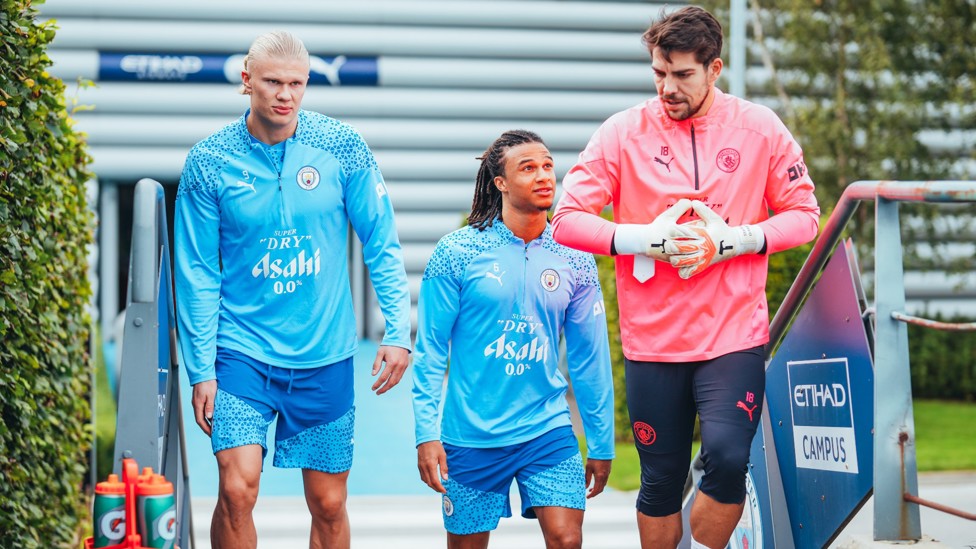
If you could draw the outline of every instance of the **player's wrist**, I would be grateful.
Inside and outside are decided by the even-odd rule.
[[[737,243],[736,251],[738,255],[759,253],[765,247],[765,236],[762,228],[758,225],[741,225],[732,228],[735,232]]]
[[[619,255],[627,255],[646,254],[646,250],[649,248],[650,230],[649,225],[637,224],[618,224],[615,231],[613,239],[613,245]]]

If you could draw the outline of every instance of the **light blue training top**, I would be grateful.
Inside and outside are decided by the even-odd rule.
[[[363,255],[387,325],[383,344],[410,348],[410,296],[392,207],[382,175],[367,144],[351,126],[321,114],[301,110],[295,135],[274,148],[254,140],[245,126],[248,113],[192,147],[181,175],[175,210],[175,286],[182,359],[192,385],[213,378],[216,346],[232,349],[269,364],[287,368],[309,368],[330,364],[354,355],[358,342],[348,272],[347,232],[350,224],[363,244]]]
[[[558,367],[560,334],[565,336],[568,370],[586,434],[588,458],[609,460],[614,456],[613,389],[605,310],[594,257],[555,243],[548,224],[541,236],[526,244],[499,219],[483,231],[469,226],[442,237],[427,265],[420,293],[418,331],[413,367],[414,378],[413,395],[417,445],[434,439],[462,447],[486,448],[507,446],[531,440],[557,427],[571,424],[566,396],[568,381]],[[446,376],[446,395],[442,395]]]

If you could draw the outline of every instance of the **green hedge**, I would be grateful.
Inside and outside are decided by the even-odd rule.
[[[92,241],[92,220],[86,204],[85,189],[89,159],[80,136],[72,128],[65,104],[63,83],[46,72],[51,63],[44,51],[54,36],[53,24],[37,22],[37,9],[28,1],[5,1],[0,9],[0,34],[3,38],[0,59],[0,341],[0,479],[0,546],[24,548],[78,547],[83,518],[86,514],[83,482],[87,467],[86,450],[90,446],[89,405],[89,320],[86,313],[90,292],[87,276],[87,247]]]
[[[911,366],[912,393],[917,398],[931,398],[972,401],[976,400],[976,332],[941,331],[909,324],[908,329],[909,351]],[[935,314],[932,318],[949,322],[973,322],[972,318],[944,318]]]

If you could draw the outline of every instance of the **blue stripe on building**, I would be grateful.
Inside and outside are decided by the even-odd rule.
[[[243,54],[222,55],[206,54],[194,54],[99,52],[99,81],[128,81],[222,83],[239,83]],[[348,57],[342,55],[333,57],[310,56],[310,85],[350,86],[378,86],[378,62],[376,57]]]

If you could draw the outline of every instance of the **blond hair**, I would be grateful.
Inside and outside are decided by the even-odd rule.
[[[259,36],[253,42],[243,60],[244,70],[248,71],[249,61],[255,59],[292,59],[301,61],[308,65],[309,61],[309,54],[302,41],[293,35],[285,31],[272,31]],[[239,90],[242,95],[247,93],[243,82]]]

